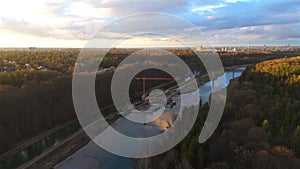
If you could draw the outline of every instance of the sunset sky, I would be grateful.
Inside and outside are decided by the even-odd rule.
[[[31,46],[42,47],[83,47],[89,38],[96,32],[104,26],[115,20],[135,13],[144,12],[158,12],[170,14],[184,19],[192,23],[202,31],[215,46],[235,46],[258,45],[300,45],[300,0],[188,0],[97,0],[88,0],[84,1],[76,0],[29,0],[25,1],[15,0],[2,0],[0,3],[0,47],[27,47]],[[143,37],[139,37],[142,39],[135,39],[136,43],[130,43],[129,47],[134,47],[135,44],[143,42]],[[164,40],[165,45],[169,43],[165,38]],[[110,40],[108,36],[103,43]],[[178,36],[175,32],[174,37]]]

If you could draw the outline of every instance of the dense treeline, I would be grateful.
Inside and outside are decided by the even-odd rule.
[[[24,71],[8,72],[4,74],[3,73],[1,74],[0,72],[0,86],[6,85],[18,88],[23,87],[21,86],[31,85],[34,83],[38,83],[42,81],[47,81],[58,77],[62,75],[58,72],[48,70],[50,71],[41,72],[43,71]]]
[[[295,50],[295,51],[267,51],[245,52],[223,52],[219,53],[223,66],[233,66],[237,65],[254,64],[258,63],[263,61],[270,60],[278,58],[289,57],[298,56],[300,55],[300,51],[299,50]]]
[[[42,132],[69,121],[75,118],[71,94],[71,79],[68,77],[61,77],[46,81],[40,82],[39,84],[27,85],[17,89],[9,86],[1,86],[0,97],[0,117],[1,121],[0,126],[0,153],[19,142],[22,142]]]
[[[37,68],[41,66],[48,69],[66,74],[72,73],[72,69],[76,61],[78,55],[80,51],[79,49],[75,49],[49,50],[43,49],[45,50],[30,50],[26,51],[18,50],[6,50],[0,51],[0,72],[10,72],[24,70],[40,70]]]
[[[7,83],[14,86],[21,86],[24,81],[32,80],[29,77],[37,77],[33,80],[39,80],[39,78],[46,80],[63,75],[72,75],[77,58],[80,53],[80,49],[50,49],[48,50],[44,49],[38,50],[0,50],[0,71],[1,77],[0,81],[1,85]],[[275,51],[271,52],[247,52],[219,53],[222,62],[224,67],[247,64],[252,64],[271,59],[300,55],[300,51]],[[116,67],[129,55],[139,50],[136,49],[111,49],[104,57],[101,64],[98,66],[104,68],[111,67]],[[188,64],[192,71],[195,70],[205,70],[205,68],[195,53],[190,50],[169,50],[177,55]],[[92,57],[87,57],[87,62],[97,63],[98,57],[104,50],[94,50],[85,55]],[[29,78],[23,77],[21,78],[26,79],[14,83],[16,77],[23,76],[20,74],[28,74]],[[206,55],[205,52],[199,54],[202,55]],[[51,72],[46,73],[45,70]],[[82,66],[81,64],[76,66]],[[49,74],[53,74],[50,77]]]
[[[23,142],[47,130],[67,122],[76,118],[75,112],[73,107],[72,94],[72,80],[70,76],[63,75],[53,78],[38,78],[41,73],[43,76],[54,73],[51,71],[42,72],[36,71],[31,72],[37,75],[36,76],[35,80],[27,80],[23,83],[15,82],[7,83],[4,85],[0,85],[0,120],[1,118],[0,127],[0,152],[3,152],[14,146],[20,142]],[[112,74],[106,74],[102,75],[98,75],[95,82],[97,99],[99,104],[99,108],[103,108],[112,104],[110,89]],[[135,88],[138,93],[142,91],[142,81],[133,81],[130,88]],[[15,79],[21,81],[28,74],[21,74],[21,72],[15,72],[14,75],[18,74]],[[147,82],[147,87],[158,85],[161,81],[157,82]],[[146,72],[146,74],[153,74],[153,72]],[[156,76],[159,72],[155,72]]]
[[[76,119],[76,115],[74,110],[72,96],[72,78],[69,76],[60,76],[49,80],[39,81],[29,81],[20,87],[16,87],[9,85],[0,85],[0,120],[1,118],[0,127],[0,153],[11,148],[20,142],[23,142],[47,130],[70,121]],[[110,90],[111,74],[101,76],[97,76],[95,84],[97,98],[99,102],[99,107],[103,108],[111,104],[112,102],[110,95]]]
[[[199,144],[198,139],[200,132],[209,108],[206,104],[200,111],[195,125],[189,134],[179,145],[163,155],[145,160],[145,159],[137,160],[137,164],[143,164],[157,168],[199,169],[203,168],[220,169],[242,169],[246,168],[251,169],[299,169],[300,161],[300,99],[299,95],[300,91],[300,57],[293,57],[267,61],[258,64],[254,67],[248,67],[239,79],[232,81],[228,88],[228,95],[224,114],[221,122],[217,130],[211,138],[205,144]]]

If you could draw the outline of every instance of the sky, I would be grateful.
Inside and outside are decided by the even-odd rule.
[[[84,0],[28,0],[24,1],[18,0],[0,0],[0,47],[73,47],[82,48],[95,33],[115,21],[135,13],[152,12],[166,13],[187,20],[204,33],[210,43],[216,46],[247,46],[270,45],[289,45],[300,46],[300,0]],[[144,44],[159,44],[163,46],[173,46],[174,39],[182,37],[182,31],[173,32],[170,30],[172,37],[161,37],[146,35],[148,36],[131,37],[126,42],[122,43],[124,47],[138,47]],[[113,39],[122,39],[124,35],[120,33],[114,34],[107,32],[107,36],[103,36],[101,46],[105,47],[109,47],[108,42]],[[205,45],[205,43],[201,44],[196,38],[192,37],[184,37],[194,41],[194,45]],[[150,23],[145,17],[143,25],[144,26]],[[132,27],[137,28],[142,25],[132,25]],[[158,25],[163,28],[166,25]]]

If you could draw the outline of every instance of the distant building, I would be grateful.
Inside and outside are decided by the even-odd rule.
[[[195,50],[198,51],[202,51],[203,47],[202,49],[202,46],[197,46]]]
[[[8,68],[9,67],[4,66],[6,67],[3,67],[3,71],[1,72],[6,73]]]
[[[38,48],[35,47],[29,47],[29,50],[34,50]]]
[[[98,68],[97,73],[97,74],[101,74],[112,73],[115,71],[115,68],[111,67],[112,68],[101,68],[103,69]]]
[[[193,74],[195,75],[193,76],[199,76],[201,72],[200,70],[194,70]]]
[[[9,64],[14,64],[15,66],[16,62],[14,61],[8,61]]]
[[[42,71],[48,71],[48,69],[46,67],[40,66],[36,68],[39,70]]]
[[[30,69],[31,68],[31,64],[27,63],[26,62],[25,67],[26,69]]]

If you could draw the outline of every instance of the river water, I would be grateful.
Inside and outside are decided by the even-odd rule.
[[[94,142],[90,141],[89,143],[80,149],[71,156],[56,167],[58,169],[132,169],[132,160],[128,158],[122,157],[112,154],[97,146]],[[144,125],[140,123],[128,123],[128,120],[123,120],[126,118],[121,118],[111,125],[115,128],[115,129],[129,136],[143,137],[147,137],[159,134],[165,130],[164,126],[156,125]],[[207,82],[199,88],[200,99],[204,102],[208,102],[211,91],[211,87],[212,83],[211,82]],[[215,82],[215,86],[217,86],[221,79],[225,77],[226,81],[226,87],[229,83],[233,76],[233,71],[226,71],[223,77],[217,78]],[[239,77],[242,73],[245,68],[244,66],[234,70],[234,78]]]

